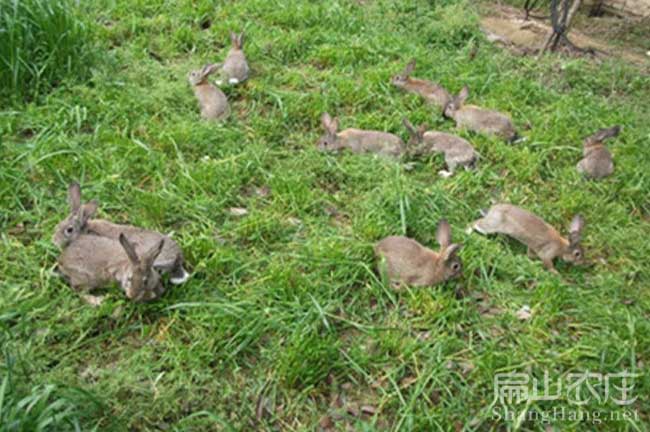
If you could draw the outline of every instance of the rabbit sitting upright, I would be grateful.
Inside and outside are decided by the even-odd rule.
[[[605,146],[603,142],[609,138],[615,137],[620,133],[621,127],[617,125],[612,127],[600,130],[586,138],[583,143],[583,159],[577,165],[577,170],[589,178],[598,179],[603,178],[612,174],[614,170],[614,166],[611,153]]]
[[[246,57],[243,50],[244,40],[244,32],[237,34],[231,31],[230,36],[232,45],[221,68],[221,79],[215,82],[218,85],[222,85],[226,81],[230,84],[235,85],[243,82],[247,80],[249,75],[249,68]]]
[[[403,72],[392,77],[391,82],[394,86],[406,91],[419,95],[429,103],[433,104],[443,110],[452,99],[448,91],[440,85],[429,81],[415,78],[411,78],[410,74],[414,71],[416,64],[416,60],[414,59],[408,63]]]
[[[436,237],[441,249],[437,252],[423,246],[415,240],[402,236],[390,236],[380,241],[375,247],[375,253],[379,259],[386,267],[388,279],[395,285],[403,284],[415,286],[431,286],[459,276],[462,271],[462,263],[457,253],[462,245],[451,243],[451,230],[447,220],[441,220],[437,228]]]
[[[99,305],[104,298],[88,294],[94,290],[115,282],[119,284],[129,299],[139,302],[154,300],[161,296],[164,291],[159,275],[153,265],[155,260],[162,250],[164,243],[162,239],[142,254],[137,254],[134,246],[123,233],[119,235],[119,242],[108,238],[92,235],[82,234],[65,248],[58,259],[58,269],[68,281],[73,289],[77,291],[87,293],[83,295],[84,300],[93,305]]]
[[[449,118],[455,120],[457,127],[466,129],[480,133],[497,136],[511,143],[517,141],[519,137],[511,120],[508,116],[497,111],[485,109],[474,105],[466,105],[464,104],[469,95],[469,90],[468,86],[464,86],[458,96],[448,103],[444,110],[444,115]]]
[[[431,153],[444,153],[445,161],[448,170],[442,170],[438,173],[443,177],[449,177],[453,175],[457,167],[461,166],[467,169],[474,169],[478,156],[472,145],[464,139],[455,135],[436,131],[426,131],[427,125],[422,125],[417,129],[410,123],[408,119],[404,118],[403,123],[410,135],[406,148],[406,153],[410,156],[418,156]]]
[[[401,138],[393,134],[385,132],[364,130],[349,128],[337,133],[339,123],[338,118],[332,119],[328,113],[323,113],[321,120],[325,132],[318,141],[318,148],[323,151],[338,151],[346,148],[355,153],[371,153],[394,158],[398,158],[402,155],[404,147],[404,143]]]
[[[189,83],[192,85],[195,96],[199,103],[202,118],[209,120],[222,120],[229,116],[230,112],[228,101],[224,93],[212,84],[208,82],[207,77],[218,69],[219,65],[209,64],[200,69],[191,71],[188,76]]]
[[[553,260],[558,257],[570,263],[581,264],[584,260],[584,254],[581,244],[581,234],[584,227],[584,219],[579,215],[575,215],[570,225],[568,239],[561,236],[558,231],[538,216],[522,208],[509,204],[495,204],[482,217],[471,225],[469,232],[473,229],[483,234],[499,233],[507,235],[516,239],[528,247],[528,256],[532,258],[539,257],[547,269],[554,273],[558,273],[554,267]]]
[[[70,214],[57,225],[53,238],[53,242],[62,249],[66,248],[81,235],[88,234],[108,238],[115,241],[119,239],[120,234],[124,234],[136,244],[137,253],[143,253],[161,241],[163,241],[163,248],[153,264],[156,270],[165,273],[170,272],[170,282],[174,284],[184,283],[190,276],[184,268],[184,258],[180,246],[168,236],[157,232],[130,225],[115,224],[103,219],[92,219],[98,207],[98,203],[94,200],[87,203],[81,204],[81,192],[79,183],[73,182],[68,189],[68,199],[70,207]]]

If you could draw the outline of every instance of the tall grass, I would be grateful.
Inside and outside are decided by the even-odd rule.
[[[88,73],[90,60],[92,56],[91,46],[91,30],[77,14],[70,0],[0,0],[0,83],[0,96],[16,100],[32,99],[56,86],[66,77],[75,76],[82,78]]]

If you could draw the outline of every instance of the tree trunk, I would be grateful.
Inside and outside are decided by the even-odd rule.
[[[555,51],[560,47],[561,43],[564,44],[572,45],[567,36],[571,24],[576,12],[581,4],[581,0],[573,0],[573,4],[570,0],[551,0],[551,17],[552,29],[540,53],[542,54],[548,51]]]

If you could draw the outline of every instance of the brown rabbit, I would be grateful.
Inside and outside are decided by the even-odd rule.
[[[338,118],[332,119],[328,113],[324,113],[321,118],[323,127],[325,132],[318,141],[318,148],[323,151],[337,151],[346,148],[355,153],[373,153],[385,156],[396,158],[400,157],[403,152],[404,146],[402,139],[395,135],[386,132],[362,130],[349,128],[337,133],[339,123]]]
[[[380,260],[385,262],[388,277],[392,284],[403,284],[415,286],[431,286],[459,276],[462,271],[462,263],[457,254],[461,244],[451,244],[451,231],[447,220],[441,220],[437,226],[436,238],[440,246],[439,253],[434,251],[409,238],[402,236],[390,236],[380,241],[375,247],[375,253]]]
[[[575,215],[570,225],[568,240],[561,236],[559,232],[535,214],[516,206],[508,204],[498,204],[491,207],[482,218],[474,222],[470,228],[484,234],[501,233],[514,238],[528,246],[528,256],[532,258],[536,256],[540,258],[546,268],[552,272],[557,273],[552,260],[558,257],[570,263],[579,264],[584,263],[584,254],[581,244],[581,235],[584,225],[584,219],[579,215]]]
[[[519,137],[510,118],[504,114],[493,110],[489,110],[472,105],[463,105],[469,95],[469,90],[468,86],[464,86],[458,96],[448,103],[444,110],[444,115],[449,118],[455,120],[457,127],[466,129],[480,133],[497,136],[509,142],[517,141]]]
[[[611,175],[614,170],[614,166],[611,153],[605,146],[603,142],[609,138],[615,137],[620,133],[621,127],[617,125],[612,127],[600,130],[585,139],[583,143],[583,159],[577,165],[577,170],[588,178],[599,179]]]
[[[207,81],[208,76],[219,69],[219,65],[213,64],[209,64],[198,70],[194,70],[189,73],[188,79],[193,88],[194,93],[199,103],[202,118],[209,120],[221,120],[229,116],[230,112],[230,108],[226,96],[220,89]]]
[[[425,99],[426,101],[439,107],[442,111],[452,99],[448,91],[440,85],[429,81],[409,77],[416,67],[416,60],[414,59],[408,63],[403,72],[392,77],[391,82],[393,85],[401,89],[418,95]]]
[[[170,282],[174,284],[184,283],[190,276],[184,268],[184,258],[180,246],[168,236],[157,232],[130,225],[115,224],[103,219],[93,219],[99,203],[93,201],[81,205],[81,192],[79,183],[73,182],[68,189],[68,198],[71,210],[70,215],[57,225],[53,238],[54,243],[61,248],[65,248],[82,234],[89,234],[108,238],[117,241],[122,233],[134,242],[138,253],[142,253],[151,248],[160,241],[164,241],[164,246],[154,264],[157,271],[170,274]]]
[[[164,291],[158,272],[153,268],[153,263],[162,250],[163,244],[162,240],[142,254],[138,255],[133,244],[129,242],[124,234],[120,234],[118,241],[98,236],[82,234],[63,250],[58,260],[59,271],[64,275],[74,290],[84,292],[90,292],[114,282],[119,284],[129,299],[140,302],[157,299]],[[92,305],[99,305],[104,298],[87,294],[83,298]]]
[[[434,131],[426,131],[427,125],[422,125],[417,129],[404,117],[403,123],[410,135],[406,148],[406,153],[411,156],[416,156],[433,153],[443,153],[445,157],[445,161],[448,171],[444,170],[439,171],[440,176],[447,177],[453,175],[457,167],[461,166],[467,169],[474,169],[478,156],[472,145],[467,141],[460,137],[442,132]]]
[[[244,32],[237,34],[231,31],[230,35],[232,46],[225,60],[221,69],[221,76],[230,84],[235,85],[243,82],[247,80],[249,75],[249,68],[246,57],[243,50],[244,40]],[[223,81],[216,81],[217,85],[221,85]]]

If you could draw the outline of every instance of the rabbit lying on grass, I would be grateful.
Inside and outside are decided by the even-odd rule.
[[[440,85],[429,81],[409,77],[416,67],[416,60],[414,59],[408,63],[403,72],[392,77],[391,82],[394,86],[406,91],[419,95],[427,101],[443,110],[452,99],[448,91]]]
[[[364,130],[349,128],[338,133],[338,127],[339,123],[338,118],[332,119],[328,113],[323,113],[321,120],[325,132],[318,141],[318,148],[323,151],[338,151],[346,148],[355,153],[373,153],[394,158],[398,158],[402,155],[404,148],[404,143],[401,138],[393,134],[385,132]]]
[[[471,144],[462,138],[451,134],[435,131],[426,131],[427,127],[425,124],[416,129],[405,117],[403,123],[410,135],[406,148],[406,153],[410,156],[418,156],[433,153],[443,153],[448,171],[444,170],[438,172],[443,177],[449,177],[453,175],[457,167],[461,166],[467,169],[474,169],[478,155]]]
[[[584,254],[581,244],[581,234],[584,227],[584,219],[579,215],[575,215],[570,225],[568,239],[562,237],[558,231],[535,214],[516,206],[508,204],[498,204],[493,206],[478,220],[473,223],[468,231],[475,230],[483,234],[489,234],[496,233],[505,234],[518,240],[528,247],[528,256],[532,258],[539,257],[547,269],[554,273],[558,273],[554,267],[553,260],[558,257],[570,263],[581,264],[584,260]]]
[[[136,244],[137,253],[143,253],[162,241],[163,249],[157,256],[154,266],[158,272],[170,272],[170,282],[177,284],[183,283],[190,277],[183,267],[184,259],[182,251],[178,244],[168,236],[157,232],[129,225],[115,224],[103,219],[92,219],[96,212],[98,205],[97,201],[91,201],[82,205],[80,185],[75,182],[68,187],[68,199],[70,207],[70,214],[61,222],[57,225],[52,241],[61,248],[65,249],[78,238],[82,235],[88,234],[107,238],[117,241],[122,233]]]
[[[457,127],[488,135],[492,135],[497,136],[511,143],[517,141],[519,137],[510,118],[506,115],[497,111],[485,109],[474,105],[465,105],[465,101],[469,96],[469,90],[468,86],[464,86],[458,96],[448,103],[444,110],[444,115],[449,118],[455,120]]]
[[[58,269],[68,281],[73,289],[80,292],[88,293],[114,282],[119,284],[129,299],[139,302],[154,300],[160,297],[164,291],[160,276],[154,267],[154,262],[163,249],[164,243],[162,239],[151,247],[141,254],[137,254],[134,246],[123,233],[119,235],[119,241],[99,236],[82,234],[65,248],[58,259]],[[82,298],[90,304],[96,306],[102,303],[103,297],[88,294],[84,294]]]
[[[380,241],[375,247],[375,253],[380,261],[380,269],[384,264],[389,280],[396,285],[403,284],[415,286],[431,286],[459,276],[462,271],[462,263],[457,253],[462,245],[451,243],[451,230],[447,221],[443,220],[438,223],[436,235],[440,248],[437,252],[423,246],[415,240],[402,236],[390,236]]]
[[[613,127],[602,129],[585,139],[583,143],[583,159],[577,165],[577,170],[589,178],[598,179],[603,178],[612,174],[614,170],[614,166],[612,156],[608,149],[605,146],[603,142],[609,138],[616,137],[620,132],[621,126],[614,126]]]

